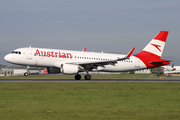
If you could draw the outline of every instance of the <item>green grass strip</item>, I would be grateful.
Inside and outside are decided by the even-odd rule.
[[[149,120],[153,119],[158,120],[180,120],[180,83],[0,83],[0,119],[5,120],[67,120],[118,120],[120,119]]]

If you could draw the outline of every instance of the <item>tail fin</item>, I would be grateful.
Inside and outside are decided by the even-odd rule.
[[[167,37],[169,32],[167,31],[160,31],[150,42],[150,43],[138,54],[134,56],[142,57],[146,57],[151,58],[160,59],[165,45]]]

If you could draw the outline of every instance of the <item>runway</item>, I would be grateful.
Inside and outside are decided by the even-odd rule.
[[[65,83],[87,83],[100,82],[105,83],[120,82],[152,82],[156,83],[165,82],[180,82],[180,80],[175,79],[177,80],[164,79],[163,80],[161,79],[155,79],[157,80],[153,79],[148,79],[143,80],[0,80],[1,83],[47,83],[49,82],[62,83],[60,82]]]

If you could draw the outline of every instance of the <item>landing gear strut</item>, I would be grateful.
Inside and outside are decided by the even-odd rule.
[[[76,80],[80,80],[81,79],[81,75],[77,74],[76,73],[75,78]]]

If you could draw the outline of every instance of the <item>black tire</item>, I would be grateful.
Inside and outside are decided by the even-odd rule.
[[[76,73],[75,78],[76,80],[80,80],[81,79],[81,75],[77,74]]]
[[[26,72],[25,71],[24,76],[28,76],[28,73]]]
[[[90,75],[86,75],[84,76],[85,80],[91,80],[91,76]]]

